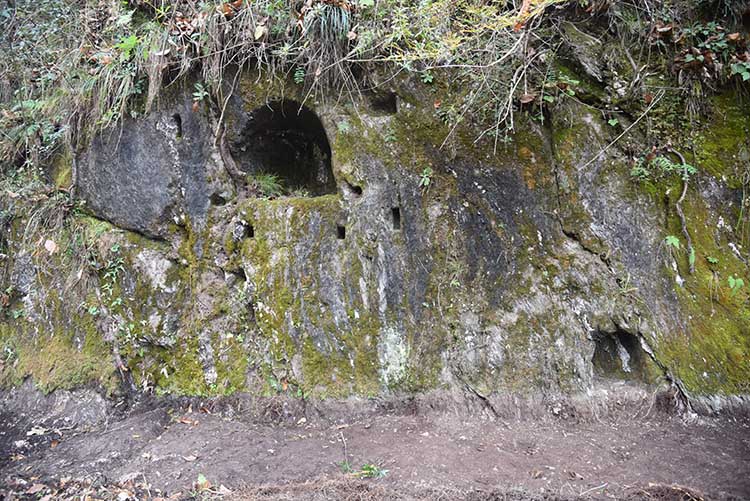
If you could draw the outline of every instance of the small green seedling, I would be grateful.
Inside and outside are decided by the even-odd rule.
[[[426,190],[428,189],[432,182],[433,170],[429,167],[425,167],[420,175],[419,186]]]
[[[672,247],[675,249],[679,250],[680,248],[680,242],[679,238],[673,235],[668,235],[665,239],[664,241],[667,246]]]
[[[728,279],[728,283],[731,293],[731,297],[737,294],[738,291],[744,287],[744,279],[734,276],[729,276]]]

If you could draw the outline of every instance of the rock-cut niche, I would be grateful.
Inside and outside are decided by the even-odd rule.
[[[337,192],[331,164],[331,150],[324,127],[317,115],[308,108],[293,100],[280,100],[270,102],[252,111],[238,139],[232,146],[233,154],[241,169],[251,175],[260,173],[276,175],[285,191],[310,196],[318,196]]]

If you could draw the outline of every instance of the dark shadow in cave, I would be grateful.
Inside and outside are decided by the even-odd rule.
[[[607,379],[632,380],[646,382],[650,379],[649,366],[650,358],[643,348],[638,337],[624,330],[619,329],[614,332],[594,331],[593,338],[595,345],[595,349],[592,361],[595,375]]]
[[[281,100],[271,102],[254,110],[233,149],[234,156],[241,169],[249,174],[265,173],[277,176],[286,191],[307,196],[318,196],[337,192],[331,164],[331,150],[325,130],[319,118],[308,108],[293,100]]]

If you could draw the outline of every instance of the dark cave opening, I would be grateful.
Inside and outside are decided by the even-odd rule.
[[[398,207],[394,207],[391,209],[392,221],[392,226],[395,231],[401,230],[401,215],[400,208]]]
[[[595,376],[607,379],[633,380],[645,382],[650,379],[649,372],[650,358],[643,348],[639,339],[635,334],[619,329],[613,332],[608,332],[599,330],[594,332],[593,338],[595,346],[592,362]]]
[[[301,196],[318,196],[337,192],[331,164],[331,150],[323,124],[314,112],[297,102],[290,99],[270,102],[254,110],[238,141],[234,143],[233,154],[241,169],[250,175],[265,174],[276,176],[285,192]]]
[[[376,94],[371,100],[371,104],[374,111],[389,115],[398,113],[398,99],[396,93],[390,92],[386,92],[384,93]]]

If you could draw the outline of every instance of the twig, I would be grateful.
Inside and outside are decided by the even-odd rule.
[[[344,466],[348,465],[348,458],[347,445],[343,432],[340,431],[340,436],[343,444],[344,454]]]
[[[675,205],[675,209],[680,219],[682,229],[682,233],[686,240],[689,257],[689,273],[694,275],[695,269],[694,251],[691,238],[687,228],[686,218],[685,217],[681,205],[685,198],[688,186],[688,179],[687,174],[684,170],[686,165],[684,157],[680,152],[668,146],[666,150],[674,154],[679,158],[683,172],[682,178],[683,180],[683,188],[680,196]]]
[[[583,169],[589,166],[595,161],[612,146],[617,142],[624,136],[647,115],[647,114],[659,101],[664,95],[664,91],[656,96],[646,110],[629,126],[625,130],[606,146],[580,168]]]
[[[584,495],[596,490],[602,489],[608,486],[608,482],[605,482],[605,483],[599,486],[592,488],[589,489],[580,493],[579,496],[584,496]]]

